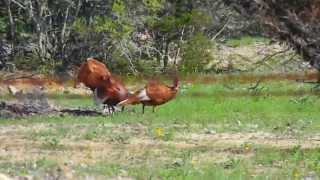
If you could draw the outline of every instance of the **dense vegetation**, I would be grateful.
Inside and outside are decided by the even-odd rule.
[[[296,49],[301,56],[315,67],[319,69],[318,27],[319,23],[319,2],[310,0],[303,0],[290,1],[284,0],[275,2],[270,0],[259,1],[209,0],[198,1],[184,0],[136,0],[132,1],[124,0],[101,1],[67,0],[50,1],[46,0],[5,0],[0,2],[0,69],[10,70],[17,69],[32,71],[36,70],[43,73],[55,73],[74,69],[74,65],[78,65],[87,57],[96,57],[107,63],[112,70],[119,73],[162,72],[174,66],[185,72],[215,71],[215,69],[207,69],[203,66],[213,59],[212,52],[217,48],[216,44],[231,37],[238,37],[242,35],[263,35],[262,30],[269,35],[287,43]],[[261,22],[263,28],[259,27]]]
[[[160,0],[132,0],[95,1],[74,0],[70,1],[64,0],[53,1],[45,0],[5,0],[0,2],[0,56],[0,69],[10,70],[15,69],[28,70],[51,73],[73,69],[73,65],[78,65],[87,57],[96,57],[106,62],[113,72],[124,73],[129,73],[163,71],[176,64],[183,72],[195,72],[204,71],[203,66],[208,60],[212,59],[210,51],[218,40],[245,34],[250,35],[261,35],[259,25],[253,21],[244,20],[242,16],[224,5],[222,1]]]

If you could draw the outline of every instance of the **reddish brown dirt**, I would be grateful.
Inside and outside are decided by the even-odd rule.
[[[53,91],[57,90],[61,90],[63,88],[63,84],[57,81],[47,78],[36,77],[32,77],[30,78],[25,78],[6,80],[0,81],[0,87],[7,87],[8,85],[12,85],[18,88],[19,89],[31,89],[34,87],[40,87],[38,86],[44,87]]]

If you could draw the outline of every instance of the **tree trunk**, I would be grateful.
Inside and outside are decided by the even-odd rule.
[[[44,16],[44,12],[46,8],[46,5],[47,1],[38,1],[38,6],[36,7],[33,6],[32,1],[33,0],[29,0],[29,13],[35,25],[38,39],[38,55],[40,59],[44,62],[46,61],[47,57],[47,50],[46,45],[47,41],[45,27],[43,20]],[[38,12],[37,15],[35,15],[34,10],[34,8],[38,8],[35,10]]]
[[[165,49],[163,61],[163,71],[166,71],[168,65],[169,55],[169,48],[170,42],[168,39],[165,44]]]
[[[13,60],[15,52],[16,36],[16,30],[15,26],[16,27],[14,19],[12,14],[11,7],[11,0],[5,0],[5,2],[7,6],[7,10],[9,18],[10,26],[10,34],[11,46],[12,50],[10,56],[11,60]]]

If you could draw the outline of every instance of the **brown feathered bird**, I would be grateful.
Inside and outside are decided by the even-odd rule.
[[[85,86],[89,88],[93,91],[101,84],[101,77],[103,77],[102,81],[103,80],[108,80],[108,79],[111,75],[110,71],[108,69],[105,64],[102,63],[97,60],[92,58],[88,58],[86,61],[81,64],[79,71],[74,83],[74,87],[76,87],[79,83],[83,83]]]
[[[109,112],[113,112],[115,111],[114,106],[118,104],[120,102],[128,98],[130,94],[128,90],[124,85],[120,79],[113,77],[115,76],[111,76],[106,80],[102,80],[99,86],[95,89],[94,94],[95,101],[99,103],[100,104],[106,104]]]
[[[142,104],[142,113],[144,113],[144,110],[145,106],[153,106],[153,113],[154,111],[156,106],[162,105],[163,104],[169,101],[175,97],[178,91],[179,87],[179,80],[177,76],[176,76],[173,81],[173,85],[172,86],[168,86],[156,80],[152,80],[148,82],[148,83],[144,88],[139,90],[132,95],[127,99],[123,101],[118,104],[120,106],[124,106],[132,104],[132,105],[137,104]]]
[[[96,105],[104,104],[108,106],[108,111],[114,112],[114,106],[120,102],[128,98],[129,93],[127,89],[124,85],[121,80],[113,76],[106,66],[106,65],[93,58],[89,58],[84,62],[83,62],[78,72],[78,74],[75,80],[74,87],[76,87],[78,83],[83,83],[84,85],[92,90],[94,94],[93,98]]]

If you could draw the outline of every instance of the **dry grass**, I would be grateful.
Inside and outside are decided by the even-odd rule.
[[[261,132],[249,133],[206,133],[201,130],[193,132],[182,131],[176,132],[174,136],[169,140],[164,140],[160,137],[158,137],[155,131],[150,132],[149,128],[141,124],[123,125],[108,124],[93,126],[95,125],[63,125],[38,124],[22,126],[8,125],[1,127],[0,142],[0,171],[9,171],[9,174],[16,175],[20,172],[13,169],[2,167],[6,164],[17,165],[27,162],[38,162],[42,160],[51,161],[58,167],[65,170],[63,175],[73,179],[83,177],[77,169],[82,166],[87,167],[93,167],[102,162],[105,164],[116,164],[122,167],[134,168],[142,165],[149,166],[161,166],[168,164],[183,163],[183,153],[188,152],[192,152],[192,156],[188,159],[188,163],[192,164],[196,167],[206,164],[219,164],[230,163],[230,157],[244,161],[252,161],[256,154],[256,147],[264,147],[287,150],[299,147],[303,150],[317,149],[320,145],[319,136],[311,136],[300,138]],[[256,166],[257,170],[252,170],[251,175],[257,171],[261,171],[265,172],[271,170],[267,167],[262,167]],[[95,129],[95,135],[88,139],[89,135],[93,133],[93,129]],[[123,175],[130,177],[131,173],[127,171]],[[99,172],[96,174],[90,174],[94,177],[99,178]],[[275,171],[279,171],[279,167],[272,167]],[[118,172],[115,170],[114,175],[119,176]],[[39,176],[44,176],[40,172]]]

